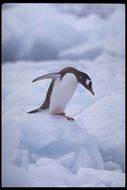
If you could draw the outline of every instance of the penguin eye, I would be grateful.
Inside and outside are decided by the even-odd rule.
[[[87,79],[86,81],[86,85],[89,86],[91,82],[91,80]]]

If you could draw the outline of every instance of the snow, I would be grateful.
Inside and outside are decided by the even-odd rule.
[[[78,3],[74,4],[76,3],[72,3],[66,4],[68,3],[58,4],[57,2],[56,6],[61,10],[64,12],[68,13],[68,14],[70,13],[80,17],[83,17],[91,14],[95,14],[96,16],[96,13],[99,17],[106,18],[110,17],[111,14],[118,8],[120,8],[120,3],[119,5],[114,3],[114,4],[109,3],[111,4],[105,3],[107,4],[97,3]]]
[[[3,61],[7,61],[9,60],[13,61],[21,59],[33,60],[52,59],[57,59],[59,50],[66,48],[78,43],[80,41],[80,37],[78,33],[72,26],[68,24],[63,20],[63,16],[57,10],[57,9],[50,4],[31,4],[27,5],[23,4],[18,4],[14,7],[9,9],[3,9],[2,14],[2,39],[3,57]],[[24,16],[24,11],[26,13]],[[15,56],[15,51],[17,52]],[[32,16],[36,14],[36,16]]]
[[[27,4],[15,4],[10,7],[3,8],[3,22],[2,28],[4,32],[2,37],[4,50],[10,56],[16,54],[17,58],[11,57],[2,64],[2,186],[5,187],[125,187],[125,54],[124,11],[124,6],[118,7],[108,19],[103,19],[93,14],[86,17],[78,18],[72,15],[66,15],[60,12],[50,4],[46,4],[43,8],[42,4],[29,4],[29,12]],[[32,80],[39,76],[56,72],[68,66],[74,67],[88,74],[92,81],[95,96],[92,96],[83,86],[79,84],[75,93],[65,109],[66,114],[74,118],[74,121],[68,121],[64,117],[51,115],[46,111],[34,114],[27,114],[27,112],[39,107],[43,102],[51,79],[46,79],[32,84]],[[57,51],[57,57],[47,56],[48,60],[44,60],[43,54],[38,60],[39,52],[37,56],[38,47],[43,47],[48,51],[47,47],[53,51]],[[41,26],[42,20],[44,25],[38,29],[37,25]],[[30,18],[36,11],[36,17]],[[29,27],[32,31],[34,25],[34,32],[30,32]],[[50,31],[54,23],[53,32]],[[24,16],[24,10],[28,13]],[[8,49],[5,43],[9,44]],[[57,34],[59,30],[61,34]],[[36,39],[39,35],[39,40]]]
[[[124,125],[125,121],[124,114],[124,107],[119,105],[121,104],[124,105],[125,103],[124,101],[125,97],[121,95],[111,95],[104,98],[103,98],[83,112],[81,114],[79,117],[81,118],[80,121],[83,126],[84,124],[89,133],[95,135],[97,138],[99,146],[105,161],[109,159],[114,162],[118,163],[124,171],[125,164],[124,166],[125,161],[125,157],[124,153],[125,147],[125,140],[124,136],[125,132]],[[89,123],[91,116],[93,120]],[[82,117],[85,116],[84,118]]]
[[[81,128],[76,122],[70,122],[58,116],[51,116],[47,113],[44,112],[37,115],[28,115],[22,118],[22,122],[15,122],[15,127],[20,128],[21,132],[20,142],[18,142],[16,152],[11,160],[16,166],[20,166],[27,167],[31,163],[36,163],[38,158],[43,157],[50,158],[59,159],[59,163],[62,156],[62,164],[68,165],[68,169],[76,172],[78,168],[82,166],[103,169],[103,161],[95,141],[87,132],[86,130]],[[6,125],[14,126],[13,121],[9,120]],[[73,159],[72,154],[68,156],[69,153],[73,153]],[[5,130],[4,134],[8,133]],[[65,159],[65,164],[64,162]]]
[[[122,9],[118,9],[111,17],[109,20],[104,20],[96,15],[90,15],[89,17],[85,18],[79,19],[74,26],[74,28],[80,32],[80,34],[84,40],[81,44],[68,48],[60,52],[59,55],[60,58],[73,59],[79,59],[83,58],[92,60],[96,58],[105,52],[111,55],[120,56],[125,55],[125,14],[123,10]],[[96,26],[95,28],[95,24],[96,22]]]

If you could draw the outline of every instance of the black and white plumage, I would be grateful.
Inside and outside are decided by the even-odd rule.
[[[61,115],[65,117],[70,120],[73,120],[73,118],[66,116],[64,112],[66,106],[69,101],[73,95],[75,91],[78,84],[79,83],[81,84],[94,95],[94,92],[92,88],[92,82],[90,78],[87,74],[76,69],[72,67],[68,67],[63,69],[59,72],[57,73],[52,73],[38,77],[31,82],[35,82],[44,79],[52,79],[52,81],[48,89],[44,103],[37,109],[34,110],[27,113],[34,113],[42,111],[48,109],[50,114],[57,115]]]

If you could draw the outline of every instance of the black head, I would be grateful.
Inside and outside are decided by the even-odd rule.
[[[78,76],[78,82],[79,82],[88,90],[94,95],[95,95],[93,90],[92,87],[92,82],[90,78],[86,73],[80,72],[80,74]]]
[[[92,87],[92,82],[90,78],[87,74],[76,69],[72,67],[67,67],[63,69],[58,73],[61,74],[61,80],[63,76],[67,73],[71,73],[75,74],[76,77],[79,83],[80,83],[88,90],[94,95],[95,95],[93,90]]]

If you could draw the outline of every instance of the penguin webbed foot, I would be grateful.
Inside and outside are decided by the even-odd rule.
[[[74,121],[74,118],[68,116],[63,112],[61,113],[51,113],[54,115],[59,115],[65,117],[67,120]]]
[[[74,118],[67,116],[64,112],[62,113],[52,113],[52,115],[59,115],[65,117],[67,120],[74,121]],[[28,112],[27,113],[27,114],[36,113],[41,111],[43,110],[39,108]]]
[[[74,121],[74,118],[71,117],[66,115],[64,112],[63,115],[67,120],[71,120]]]
[[[74,121],[74,118],[70,117],[65,115],[65,118],[68,120]]]

